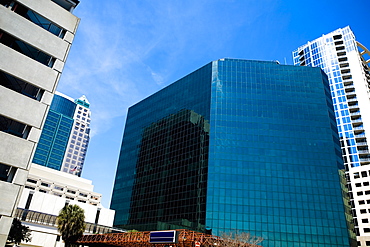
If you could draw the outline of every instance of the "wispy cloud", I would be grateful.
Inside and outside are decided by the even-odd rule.
[[[237,11],[237,6],[232,7],[232,1],[221,1],[226,6],[225,10],[216,9],[215,1],[125,1],[110,1],[106,4],[97,4],[93,1],[86,1],[77,8],[75,13],[82,19],[69,59],[58,90],[75,97],[85,94],[91,103],[94,116],[92,126],[94,134],[103,133],[109,129],[115,117],[124,116],[128,107],[183,75],[181,68],[184,64],[190,65],[189,57],[193,57],[195,62],[194,69],[206,63],[220,57],[214,57],[213,52],[220,49],[228,50],[228,43],[235,34],[236,30],[254,21],[260,14],[252,4],[245,15]],[[249,19],[248,14],[254,17]]]

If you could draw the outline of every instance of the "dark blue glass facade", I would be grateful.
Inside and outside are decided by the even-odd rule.
[[[222,59],[210,63],[135,105],[129,109],[113,192],[111,208],[116,210],[115,225],[140,230],[157,230],[186,228],[216,234],[236,230],[248,232],[264,238],[262,246],[286,247],[295,246],[316,247],[345,246],[349,244],[338,172],[343,166],[334,114],[327,77],[319,68],[280,65],[274,62]]]
[[[75,103],[63,97],[55,94],[43,128],[38,145],[37,146],[34,157],[32,162],[40,165],[48,167],[53,169],[60,170],[61,168],[64,156],[68,142],[73,123],[73,117],[76,105]]]

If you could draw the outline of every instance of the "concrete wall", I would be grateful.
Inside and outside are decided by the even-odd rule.
[[[82,203],[74,200],[67,200],[66,198],[58,197],[53,195],[35,191],[26,188],[22,190],[22,195],[18,207],[24,209],[27,201],[27,199],[30,193],[34,193],[30,205],[29,210],[40,212],[53,215],[58,215],[60,211],[65,205],[66,201],[70,204],[75,204],[81,207],[85,212],[85,221],[91,223],[95,223],[95,218],[98,208],[101,210],[99,218],[98,224],[106,226],[113,226],[113,222],[115,211],[110,209],[103,208],[101,205],[95,206],[86,203]]]
[[[59,38],[9,9],[0,4],[0,29],[30,45],[55,58],[56,60],[52,68],[44,65],[0,43],[0,71],[25,81],[45,91],[40,101],[28,97],[23,94],[0,85],[0,115],[7,118],[24,124],[31,127],[28,138],[23,138],[4,132],[0,132],[0,163],[10,166],[14,173],[14,177],[5,181],[0,181],[0,247],[5,245],[6,238],[25,183],[36,145],[49,107],[68,54],[73,39],[79,23],[79,19],[61,7],[50,0],[20,0],[21,3],[68,31],[63,39]]]
[[[22,193],[19,205],[19,208],[25,208],[28,196],[31,192],[33,194],[29,209],[30,210],[54,215],[58,215],[60,211],[64,206],[66,202],[66,198],[59,197],[25,188]],[[57,236],[60,234],[55,227],[40,225],[28,222],[23,222],[24,225],[28,226],[31,230],[31,235],[32,239],[31,242],[21,244],[21,246],[41,246],[45,247],[54,246],[64,246],[63,240],[57,241]],[[75,204],[81,207],[85,212],[85,221],[91,223],[95,223],[95,219],[98,209],[100,209],[100,214],[98,224],[106,226],[112,226],[114,218],[114,211],[106,208],[101,207],[101,205],[97,206],[72,200],[68,200],[68,204]]]
[[[21,16],[14,12],[9,11],[4,8],[0,8],[0,15],[2,15],[3,23],[4,26],[2,28],[5,32],[10,33],[15,37],[21,40],[25,41],[30,45],[42,51],[47,54],[56,58],[63,61],[68,48],[68,42],[61,39],[55,35],[29,21],[24,22],[25,18]]]
[[[2,44],[0,44],[0,52],[2,59],[0,59],[0,70],[1,70],[13,76],[29,83],[35,86],[43,89],[47,91],[52,92],[57,82],[58,76],[58,72],[37,62],[26,56],[25,56]],[[0,9],[2,8],[0,4]]]

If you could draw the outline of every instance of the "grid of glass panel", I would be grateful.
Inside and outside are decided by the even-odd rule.
[[[264,238],[262,246],[304,246],[308,247],[349,246],[338,174],[338,168],[343,168],[328,84],[326,77],[318,68],[284,66],[271,62],[264,62],[226,59],[214,62],[213,68],[210,147],[209,155],[206,228],[211,229],[213,234],[238,229]]]
[[[133,106],[129,110],[118,165],[112,199],[111,208],[117,210],[114,225],[141,230],[191,228],[199,229],[204,228],[205,208],[206,173],[205,167],[208,157],[209,115],[211,71],[211,63],[183,78]]]
[[[333,104],[336,118],[336,122],[341,143],[344,162],[351,167],[356,167],[360,166],[360,159],[364,161],[370,157],[363,155],[361,159],[359,156],[358,148],[355,138],[357,138],[359,143],[366,143],[366,139],[364,134],[361,116],[360,114],[356,115],[355,113],[360,113],[356,95],[354,91],[354,86],[352,80],[343,81],[343,75],[345,79],[345,74],[342,74],[341,70],[350,72],[350,68],[340,67],[339,63],[340,59],[345,59],[346,54],[356,49],[355,38],[349,27],[345,27],[315,40],[293,52],[294,64],[318,67],[322,68],[324,72],[328,75]],[[352,125],[356,126],[356,134]]]
[[[287,66],[280,65],[275,62],[267,62],[227,59],[221,59],[205,66],[135,105],[129,109],[112,198],[111,208],[116,210],[115,225],[139,230],[190,229],[206,231],[216,235],[229,231],[245,231],[264,238],[262,246],[286,247],[295,246],[316,247],[349,246],[338,172],[343,166],[328,82],[324,73],[318,68]],[[190,161],[194,156],[209,164],[202,170],[208,179],[197,188],[195,184],[203,178],[195,171],[200,167],[199,162]],[[202,143],[209,147],[207,152],[193,153]],[[195,192],[205,196],[205,205],[196,200]],[[202,120],[193,124],[190,113]],[[194,215],[180,206],[182,201]],[[200,141],[201,136],[208,137],[209,141]],[[194,217],[198,212],[200,217]]]
[[[45,122],[40,138],[39,142],[36,148],[35,154],[33,159],[33,163],[52,168],[53,169],[60,170],[61,168],[64,156],[69,138],[73,123],[73,118],[74,111],[76,106],[75,103],[55,94],[47,116]]]

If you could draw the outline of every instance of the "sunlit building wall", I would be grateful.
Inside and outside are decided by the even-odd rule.
[[[81,176],[82,171],[90,139],[90,129],[91,115],[90,104],[86,97],[87,96],[83,96],[73,101],[76,105],[73,119],[74,120],[66,151],[61,169],[61,171],[76,175]]]
[[[27,176],[34,152],[39,139],[47,111],[51,102],[79,23],[79,19],[70,12],[78,4],[78,0],[27,0],[7,1],[1,0],[0,5],[0,133],[0,192],[1,196],[0,207],[0,246],[4,246]]]
[[[29,227],[31,231],[32,240],[21,245],[28,246],[49,247],[51,246],[60,247],[64,246],[61,235],[56,226],[56,218],[59,214],[60,210],[67,204],[76,204],[84,210],[86,226],[85,233],[91,234],[94,233],[104,233],[111,232],[114,218],[114,211],[103,207],[100,202],[102,195],[93,191],[93,187],[92,181],[36,164],[32,164],[29,173],[25,188],[22,193],[18,207],[17,212],[15,216],[21,220],[23,224]]]
[[[240,231],[263,237],[262,246],[337,246],[348,246],[349,242],[338,171],[344,168],[327,77],[320,68],[281,65],[276,62],[270,62],[228,59],[221,59],[211,62],[129,108],[116,175],[111,206],[116,212],[114,225],[128,229],[147,230],[188,229],[219,235],[223,232]]]
[[[335,112],[337,126],[339,134],[347,181],[348,192],[350,199],[349,205],[351,206],[355,225],[354,232],[357,236],[358,246],[370,246],[370,159],[369,141],[370,135],[370,102],[369,98],[370,88],[370,73],[369,71],[370,53],[367,48],[357,41],[349,26],[336,30],[319,38],[309,42],[293,52],[294,64],[297,65],[319,67],[323,69],[328,76],[330,85],[331,94]]]

